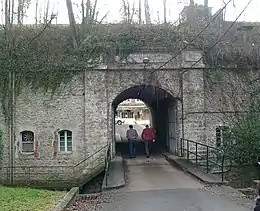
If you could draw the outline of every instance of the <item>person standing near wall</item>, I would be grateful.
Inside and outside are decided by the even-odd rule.
[[[131,158],[135,158],[136,156],[136,142],[138,137],[138,133],[137,132],[133,127],[134,126],[130,125],[129,128],[126,133],[126,138],[128,139],[129,145],[129,150],[130,156]]]
[[[147,159],[148,158],[150,157],[151,147],[153,142],[155,142],[155,135],[154,130],[147,125],[146,124],[146,128],[143,131],[141,136],[143,141],[144,141],[145,147],[145,151]]]

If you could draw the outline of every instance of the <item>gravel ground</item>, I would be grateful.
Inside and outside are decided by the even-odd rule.
[[[110,203],[114,200],[113,199],[112,195],[108,194],[97,194],[95,195],[84,195],[78,196],[75,200],[65,211],[97,211],[101,209],[104,204]]]

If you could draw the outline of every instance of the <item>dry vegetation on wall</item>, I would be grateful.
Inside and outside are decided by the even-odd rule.
[[[0,165],[1,167],[3,156],[3,152],[4,148],[3,141],[3,132],[0,126]]]
[[[192,34],[182,33],[180,26],[162,25],[107,25],[99,24],[89,27],[87,33],[81,35],[81,42],[77,49],[74,48],[72,41],[72,34],[69,27],[61,27],[54,25],[50,25],[42,32],[44,26],[36,28],[33,26],[26,26],[14,28],[12,32],[16,35],[14,46],[10,46],[6,40],[4,30],[0,35],[0,63],[1,67],[0,71],[3,78],[7,78],[9,72],[14,70],[17,74],[17,85],[22,85],[31,84],[33,88],[43,87],[44,88],[55,88],[59,86],[61,82],[71,79],[73,75],[85,70],[86,66],[91,67],[100,62],[100,55],[105,59],[111,58],[114,55],[118,55],[122,59],[127,57],[130,53],[137,52],[141,50],[152,51],[163,51],[175,53],[184,45],[182,41],[187,40],[194,35],[194,31]],[[257,68],[259,64],[257,46],[251,45],[251,49],[248,53],[243,51],[243,46],[237,42],[228,42],[231,40],[224,40],[215,49],[205,56],[205,62],[210,66],[220,66],[224,68],[226,65],[239,68]],[[193,44],[193,48],[207,52],[207,48],[211,46],[216,40],[211,38],[210,34],[205,34],[197,39]],[[1,83],[1,88],[7,87],[7,79],[5,83]],[[243,58],[245,63],[241,63]],[[213,33],[215,37],[217,33]],[[257,42],[252,41],[251,44]],[[40,34],[37,38],[34,37]],[[250,57],[250,62],[247,61]]]

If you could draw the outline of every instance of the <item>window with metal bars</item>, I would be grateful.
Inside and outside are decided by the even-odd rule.
[[[31,131],[22,131],[21,134],[21,151],[25,153],[29,153],[34,152],[34,133]]]

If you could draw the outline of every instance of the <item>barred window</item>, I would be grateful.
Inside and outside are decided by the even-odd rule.
[[[21,134],[21,148],[22,152],[34,152],[34,133],[31,131],[22,131]]]

